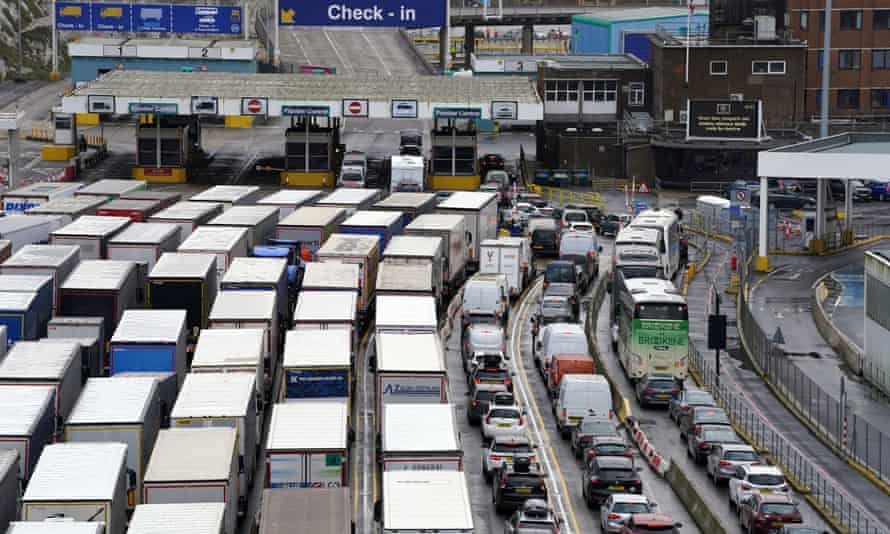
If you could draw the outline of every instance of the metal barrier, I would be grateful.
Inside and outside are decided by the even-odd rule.
[[[558,202],[562,204],[572,203],[596,206],[602,209],[605,207],[605,201],[600,193],[594,192],[587,192],[575,191],[545,186],[535,186],[535,190],[537,190],[541,196],[549,202]]]

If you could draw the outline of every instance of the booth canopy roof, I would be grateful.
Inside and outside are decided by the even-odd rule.
[[[887,170],[890,166],[890,133],[844,133],[823,138],[785,146],[758,153],[758,176],[784,178],[878,179],[885,179],[890,177]]]

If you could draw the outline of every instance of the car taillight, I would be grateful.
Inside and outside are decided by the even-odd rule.
[[[651,388],[645,388],[643,392],[644,394],[649,395],[654,394],[654,390]]]
[[[679,391],[681,390],[675,389],[671,391],[672,396],[673,395],[677,395],[681,392]]]
[[[612,520],[617,520],[621,518],[622,517],[618,514],[610,513],[609,515],[608,513],[607,519]]]
[[[681,408],[680,409],[685,412],[685,411],[689,411],[691,408],[690,406],[686,405],[685,406],[681,406]]]
[[[477,378],[474,379],[474,383],[477,384],[481,384],[481,379],[477,377]]]
[[[520,416],[518,420],[518,424],[519,426],[523,426],[524,424],[524,420],[523,416]]]
[[[543,289],[547,289],[549,285],[549,282],[545,281],[544,281],[543,285]]]
[[[709,449],[711,446],[711,444],[707,442],[703,442],[699,444],[699,448],[702,449]]]
[[[489,415],[487,416],[486,417],[486,424],[491,424],[491,416]]]
[[[752,489],[752,485],[748,483],[744,482],[742,483],[741,484],[741,488],[745,490],[749,490]]]
[[[694,424],[694,432],[697,433],[701,430],[701,426],[700,424],[696,424],[695,426]]]
[[[508,386],[512,384],[512,380],[510,378],[506,378],[504,381],[504,383],[507,387]]]
[[[718,464],[720,466],[725,467],[733,465],[731,463],[731,462],[724,460],[720,460]]]
[[[528,458],[530,462],[535,462],[536,460],[536,456],[534,455],[529,455]]]
[[[471,406],[473,407],[477,407],[478,405],[478,401],[476,400],[472,400],[471,402]]]
[[[498,455],[493,455],[490,457],[492,461],[500,461],[501,459],[502,458]]]
[[[590,484],[595,484],[599,483],[599,479],[595,477],[590,478]]]
[[[562,417],[563,419],[567,418],[567,412],[565,408],[563,408],[562,411]]]
[[[628,457],[632,457],[633,456],[633,452],[629,449],[625,451],[624,456]]]

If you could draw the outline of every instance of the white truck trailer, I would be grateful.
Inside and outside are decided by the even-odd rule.
[[[80,245],[81,259],[108,259],[107,248],[109,241],[131,223],[131,219],[127,217],[93,216],[82,216],[69,224],[52,232],[50,236],[50,243],[54,245]]]
[[[265,371],[271,380],[279,364],[280,326],[277,313],[277,304],[276,297],[272,292],[264,291],[233,291],[221,291],[217,296],[210,313],[208,321],[210,328],[262,328],[265,332]]]
[[[19,456],[20,474],[22,481],[26,483],[29,479],[45,446],[54,441],[56,423],[54,397],[54,390],[41,386],[22,386],[13,388],[0,388],[0,412],[3,416],[0,420],[0,442],[3,448],[17,451]]]
[[[247,241],[248,249],[252,250],[254,246],[264,244],[267,238],[272,235],[278,220],[279,213],[277,207],[273,206],[239,205],[232,207],[208,222],[208,226],[219,226],[245,228],[247,232]]]
[[[404,234],[410,236],[440,237],[443,241],[444,262],[443,267],[446,293],[450,295],[461,287],[466,275],[468,251],[467,238],[467,223],[462,215],[433,213],[419,216],[405,227]]]
[[[80,261],[79,247],[67,245],[28,245],[23,247],[0,265],[0,274],[41,274],[53,276],[53,311],[56,312],[58,308],[59,291],[63,282],[74,269]]]
[[[23,247],[31,244],[48,242],[52,233],[63,226],[63,218],[55,215],[8,215],[0,219],[0,239],[10,241],[13,254]]]
[[[194,230],[178,247],[178,252],[193,254],[213,254],[216,258],[217,280],[221,280],[234,258],[248,256],[248,250],[247,229],[232,227],[217,227],[203,226]]]
[[[94,196],[118,198],[125,194],[146,189],[147,182],[143,181],[128,179],[101,179],[83,187],[74,192],[74,196]]]
[[[262,195],[261,187],[255,186],[216,185],[190,198],[191,202],[201,202],[218,203],[223,205],[223,211],[228,210],[234,206],[254,204]]]
[[[279,220],[283,219],[301,206],[308,205],[312,203],[323,196],[326,192],[319,190],[308,190],[282,189],[260,199],[256,203],[257,205],[270,206],[276,206],[279,210]]]
[[[355,532],[351,488],[317,488],[307,491],[302,488],[280,489],[265,489],[263,495],[260,516],[259,534],[341,534]]]
[[[181,230],[181,238],[183,241],[197,228],[205,224],[222,212],[223,205],[219,203],[181,201],[149,217],[147,222],[160,222],[177,224]]]
[[[0,196],[2,203],[2,210],[8,214],[15,213],[23,213],[30,209],[44,205],[55,200],[72,198],[75,192],[84,185],[79,182],[37,182],[13,190],[7,191]]]
[[[378,334],[383,332],[396,333],[438,333],[438,325],[435,298],[428,296],[379,295],[376,300],[376,317],[375,330]]]
[[[80,346],[77,342],[66,340],[45,339],[41,341],[20,341],[15,344],[4,359],[0,361],[0,387],[16,390],[24,386],[45,386],[54,390],[54,411],[62,422],[70,415],[82,386],[81,373]]]
[[[313,257],[316,252],[332,233],[336,232],[340,223],[347,217],[347,210],[334,206],[305,206],[298,208],[285,218],[279,221],[275,231],[275,239],[299,243],[309,251]]]
[[[353,378],[351,363],[352,359],[351,332],[346,329],[312,330],[305,329],[296,329],[288,332],[285,339],[281,388],[278,398],[280,402],[327,401],[335,399],[343,399],[350,404]]]
[[[228,534],[225,529],[225,504],[216,502],[147,504],[137,506],[132,516],[126,534]]]
[[[178,225],[171,223],[155,223],[151,222],[141,223],[137,222],[132,224],[110,240],[107,245],[107,251],[108,259],[132,261],[142,266],[143,280],[154,267],[157,261],[164,253],[176,251],[181,241],[180,237],[181,231]]]
[[[439,301],[443,300],[447,281],[445,274],[445,261],[444,242],[442,238],[437,236],[426,236],[404,235],[394,237],[384,251],[383,256],[383,262],[393,264],[429,264],[431,269],[435,295]]]
[[[380,241],[377,236],[344,234],[332,234],[316,253],[318,261],[323,263],[328,262],[351,263],[359,266],[359,272],[358,311],[360,318],[368,318],[373,301],[376,281],[376,275],[380,257]]]
[[[352,292],[358,295],[359,285],[360,267],[356,264],[331,261],[332,262],[307,262],[304,269],[301,292],[312,291],[343,291]]]
[[[529,243],[524,237],[500,237],[496,239],[487,239],[481,243],[479,272],[485,274],[503,274],[506,278],[510,296],[515,297],[522,293],[528,282],[535,277],[533,260]]]
[[[382,453],[382,471],[407,470],[430,471],[463,471],[463,453],[454,413],[454,406],[450,404],[386,404],[381,435]]]
[[[96,215],[99,208],[106,203],[110,198],[104,197],[82,196],[84,197],[67,197],[54,199],[39,206],[30,208],[24,212],[28,215],[48,215],[60,217],[61,224],[65,225],[69,224],[81,216]]]
[[[382,481],[381,534],[412,534],[420,532],[446,532],[450,534],[469,534],[474,532],[474,523],[465,473],[461,471],[428,472],[424,471],[384,471]]]
[[[266,389],[272,386],[264,375],[265,331],[260,328],[214,328],[202,330],[193,355],[190,373],[249,373],[255,377],[258,406],[262,407],[269,398]]]
[[[498,197],[496,193],[472,191],[458,191],[446,199],[436,207],[435,213],[450,214],[459,214],[465,217],[466,223],[468,258],[468,271],[475,272],[478,268],[480,257],[480,246],[483,241],[497,238],[498,232]]]

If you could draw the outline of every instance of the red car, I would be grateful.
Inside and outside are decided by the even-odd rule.
[[[682,524],[674,521],[671,516],[664,514],[633,514],[621,530],[621,534],[677,534],[682,526]]]
[[[785,525],[789,524],[802,523],[802,517],[797,504],[793,501],[789,495],[782,493],[753,493],[741,503],[739,510],[739,520],[743,529],[752,534],[768,534],[776,532]]]

